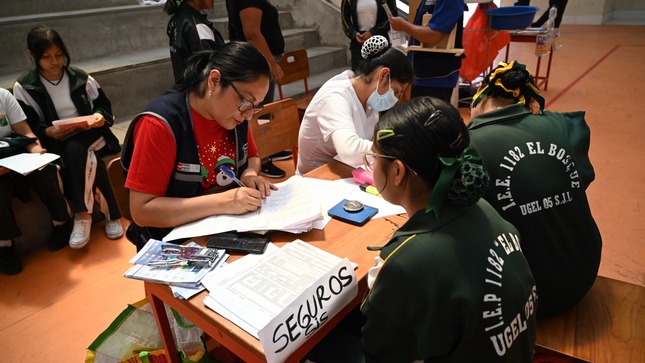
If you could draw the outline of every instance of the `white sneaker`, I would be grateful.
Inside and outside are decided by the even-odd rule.
[[[113,240],[118,239],[122,237],[124,233],[124,231],[121,224],[119,220],[107,220],[105,223],[105,233],[107,238]]]
[[[79,249],[85,246],[89,242],[91,229],[92,220],[90,216],[90,218],[75,218],[72,232],[70,236],[69,243],[70,247],[75,249]]]

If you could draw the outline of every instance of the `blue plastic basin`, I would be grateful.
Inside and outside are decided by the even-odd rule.
[[[486,13],[490,18],[490,28],[498,30],[506,30],[521,29],[529,27],[532,23],[535,15],[539,8],[531,6],[509,6],[505,7],[500,7],[487,10]]]

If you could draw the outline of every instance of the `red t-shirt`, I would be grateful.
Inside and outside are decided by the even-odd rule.
[[[134,149],[125,187],[136,191],[160,196],[165,195],[171,178],[176,166],[176,144],[171,130],[159,119],[150,115],[143,115],[135,126],[134,133]],[[220,165],[227,165],[231,170],[235,171],[236,150],[234,130],[227,130],[223,128],[214,120],[207,119],[191,108],[194,129],[199,156],[205,194],[223,191],[238,186],[219,169]],[[249,158],[258,156],[257,148],[249,128],[247,136]]]

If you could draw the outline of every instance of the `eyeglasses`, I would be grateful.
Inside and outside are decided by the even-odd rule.
[[[396,159],[396,158],[392,156],[379,154],[368,152],[362,152],[362,155],[365,168],[366,167],[367,171],[373,171],[373,167],[376,162],[377,158],[379,157],[391,159]]]
[[[250,101],[244,98],[243,96],[235,86],[232,81],[230,84],[233,89],[241,100],[241,102],[238,107],[238,110],[242,113],[248,112],[249,110],[253,110],[253,114],[257,114],[258,113],[264,109],[264,105],[259,104],[255,105]]]

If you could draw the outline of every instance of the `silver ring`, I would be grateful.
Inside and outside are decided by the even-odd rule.
[[[344,210],[348,212],[357,212],[361,211],[364,207],[363,203],[357,200],[347,200],[343,205]]]

